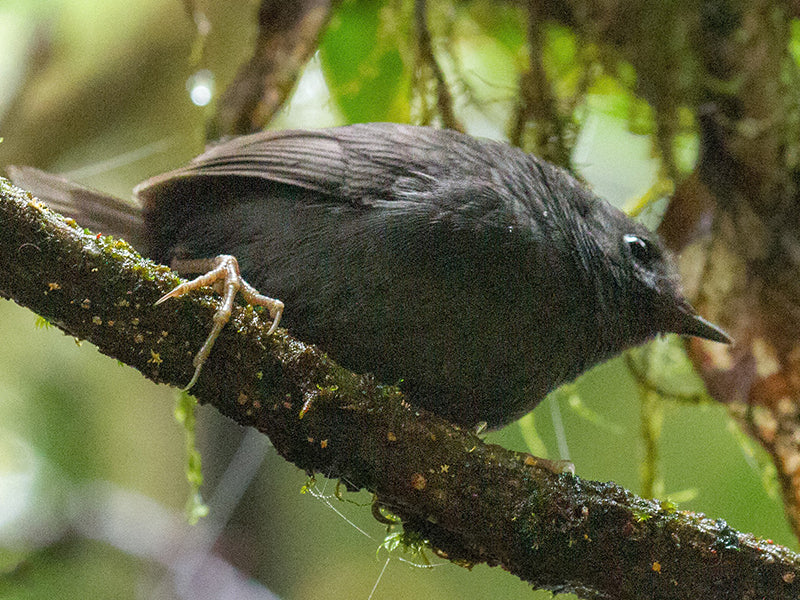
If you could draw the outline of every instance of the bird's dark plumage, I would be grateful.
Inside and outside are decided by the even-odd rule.
[[[727,341],[725,334],[697,316],[681,294],[676,269],[656,236],[592,194],[565,171],[504,144],[475,139],[456,132],[404,125],[375,123],[312,131],[264,132],[215,145],[185,167],[146,181],[134,190],[143,207],[143,222],[130,228],[143,234],[145,253],[160,261],[231,254],[237,257],[245,279],[261,291],[281,299],[287,305],[284,322],[295,336],[319,345],[350,370],[374,373],[383,382],[402,384],[411,401],[462,424],[503,425],[533,408],[550,390],[617,352],[668,331]]]

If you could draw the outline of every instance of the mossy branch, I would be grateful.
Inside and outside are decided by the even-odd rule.
[[[239,307],[218,341],[193,391],[199,399],[240,423],[263,431],[282,455],[302,469],[342,479],[350,489],[370,489],[380,503],[402,518],[406,529],[422,536],[442,555],[463,564],[485,563],[499,565],[536,587],[588,597],[676,599],[746,598],[795,599],[800,596],[800,559],[789,550],[735,531],[722,522],[678,511],[668,504],[645,500],[613,484],[587,481],[568,474],[554,475],[531,456],[484,443],[474,435],[405,404],[399,391],[343,370],[318,349],[292,339],[284,329],[266,338],[269,322],[252,309]],[[133,366],[152,381],[180,386],[192,377],[192,357],[206,336],[216,302],[211,294],[197,294],[156,307],[153,303],[179,280],[170,270],[141,258],[125,242],[91,234],[43,207],[27,193],[0,179],[0,293],[55,323],[68,334],[94,343],[103,352]]]

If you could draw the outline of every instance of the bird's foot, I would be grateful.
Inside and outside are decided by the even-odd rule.
[[[198,272],[207,271],[205,274],[179,285],[159,299],[155,304],[160,304],[169,299],[179,297],[193,290],[210,286],[223,297],[222,304],[213,316],[214,325],[209,335],[193,360],[195,370],[192,378],[184,390],[188,390],[196,383],[202,368],[210,353],[215,341],[230,318],[236,293],[240,293],[249,304],[267,307],[273,322],[267,334],[271,335],[278,326],[285,306],[281,301],[261,294],[242,278],[236,258],[230,255],[220,255],[213,259],[184,260],[180,259],[173,261],[172,267],[180,272]]]

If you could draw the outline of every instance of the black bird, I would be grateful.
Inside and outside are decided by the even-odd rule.
[[[562,169],[505,144],[480,140],[452,131],[388,123],[370,123],[328,129],[264,132],[227,141],[212,147],[184,167],[146,181],[134,190],[142,209],[30,168],[9,168],[13,180],[89,226],[125,237],[152,259],[177,266],[223,254],[236,256],[244,278],[259,290],[281,299],[286,305],[284,322],[295,337],[317,344],[348,369],[372,373],[384,383],[399,383],[413,403],[463,425],[503,426],[534,408],[552,389],[621,351],[668,331],[728,343],[728,335],[696,314],[681,292],[676,269],[658,237],[592,193]]]

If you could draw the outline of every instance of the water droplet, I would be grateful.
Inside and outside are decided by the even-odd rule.
[[[186,85],[191,101],[198,106],[205,106],[209,104],[214,94],[214,75],[210,70],[202,69],[197,71],[188,78]]]

